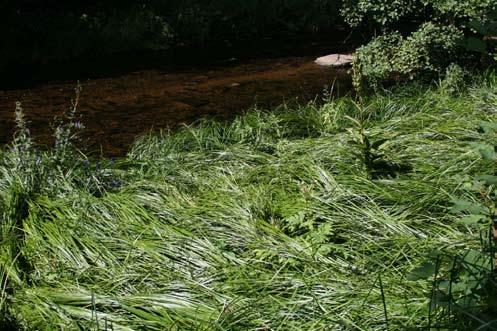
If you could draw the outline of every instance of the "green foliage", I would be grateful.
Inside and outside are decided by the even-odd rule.
[[[358,49],[354,63],[354,81],[356,88],[366,83],[375,88],[381,83],[390,79],[412,79],[423,73],[439,73],[450,61],[454,60],[459,43],[463,36],[461,32],[453,26],[441,26],[430,23],[426,23],[408,37],[403,37],[398,32],[378,37],[365,46]]]
[[[497,196],[495,188],[497,183],[496,168],[497,156],[494,145],[479,142],[471,144],[475,150],[489,166],[484,174],[480,174],[472,180],[468,178],[463,179],[462,185],[469,194],[466,199],[452,199],[453,205],[450,212],[460,217],[458,224],[481,234],[481,245],[479,249],[468,249],[453,255],[438,255],[436,262],[426,262],[412,271],[408,276],[409,280],[433,279],[433,290],[431,294],[430,311],[430,322],[435,327],[442,325],[446,328],[459,327],[463,326],[468,329],[492,330],[497,323],[494,317],[497,313],[497,302],[493,299],[497,293],[497,280],[495,276],[497,251],[496,241],[497,229],[496,217],[497,213]],[[495,141],[497,129],[497,123],[482,121],[480,125],[481,131],[486,138]]]
[[[468,24],[468,29],[475,35],[467,37],[463,44],[466,49],[473,52],[482,53],[482,59],[485,59],[489,62],[497,62],[497,49],[496,45],[497,41],[497,9],[494,4],[493,10],[489,11],[487,15],[482,18],[473,18]]]
[[[369,86],[376,88],[383,82],[398,78],[404,79],[429,74],[441,74],[446,67],[454,62],[467,63],[469,58],[477,59],[475,55],[493,56],[494,50],[492,46],[495,27],[496,2],[488,0],[457,1],[443,0],[384,0],[372,1],[353,0],[345,2],[342,12],[347,22],[353,27],[369,25],[371,29],[379,28],[382,34],[357,50],[357,63],[354,69],[355,86],[361,91],[361,87]],[[397,32],[400,27],[405,34]]]
[[[400,173],[412,170],[408,165],[402,165],[393,161],[381,151],[383,145],[389,142],[390,138],[373,138],[364,126],[362,115],[359,119],[356,119],[348,117],[354,127],[350,128],[346,129],[351,135],[352,143],[357,149],[351,153],[362,161],[365,170],[369,178],[373,179],[386,178],[394,178]],[[359,104],[356,106],[360,109],[359,113],[364,113],[364,111]]]
[[[443,0],[421,0],[423,5],[433,10],[435,15],[442,18],[447,18],[455,20],[460,19],[478,19],[482,20],[487,19],[489,12],[496,8],[496,3],[492,0],[467,0],[463,1]]]
[[[385,29],[394,24],[407,17],[411,17],[415,13],[419,13],[420,9],[420,2],[411,0],[345,0],[341,12],[345,20],[350,26],[355,27],[359,26],[367,21],[376,23]]]
[[[12,144],[0,153],[0,299],[0,327],[6,327],[16,318],[6,310],[11,298],[11,294],[31,281],[33,264],[25,252],[26,240],[26,224],[32,211],[33,203],[41,198],[54,199],[71,196],[78,192],[99,196],[105,191],[110,191],[119,184],[115,176],[110,177],[108,171],[103,171],[99,165],[91,165],[87,160],[76,148],[75,143],[77,139],[79,130],[83,129],[77,110],[79,103],[81,88],[79,85],[76,89],[76,95],[71,107],[62,119],[56,124],[53,136],[55,141],[54,147],[48,150],[39,149],[31,138],[30,133],[21,103],[16,103],[15,118],[17,129]]]
[[[455,95],[461,92],[466,86],[466,81],[469,76],[467,72],[460,66],[456,64],[452,64],[447,67],[443,78],[440,82],[440,89],[449,95]]]
[[[442,23],[450,22],[454,24],[463,22],[467,22],[468,19],[475,20],[487,20],[488,16],[497,4],[492,0],[470,0],[464,1],[442,0],[375,0],[371,1],[365,0],[346,0],[341,11],[347,23],[354,27],[369,23],[376,24],[383,29],[387,31],[401,22],[423,22],[432,21]]]

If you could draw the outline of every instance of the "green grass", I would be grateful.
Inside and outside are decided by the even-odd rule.
[[[453,198],[477,199],[462,187],[465,178],[486,172],[492,165],[471,148],[471,141],[497,142],[497,137],[483,136],[477,132],[479,122],[497,120],[497,76],[488,73],[454,96],[440,88],[411,85],[368,97],[361,108],[350,97],[330,101],[322,106],[282,107],[272,112],[252,112],[227,124],[205,121],[174,133],[165,132],[140,138],[126,157],[113,162],[86,163],[84,157],[74,152],[63,157],[53,151],[13,151],[6,147],[0,155],[0,278],[0,310],[4,315],[4,324],[34,330],[112,329],[121,330],[381,330],[403,330],[428,325],[431,280],[408,281],[408,272],[439,254],[453,254],[480,247],[479,233],[459,223],[460,215],[448,213]],[[372,176],[363,159],[358,141],[362,131],[372,141],[387,139],[376,151],[384,161],[408,166],[407,170]],[[18,135],[17,144],[22,144],[22,135]]]

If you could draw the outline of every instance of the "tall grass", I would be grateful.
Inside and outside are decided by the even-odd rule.
[[[0,205],[1,209],[0,268],[0,305],[5,325],[15,323],[18,328],[41,330],[87,329],[144,330],[400,330],[430,327],[429,306],[432,283],[430,279],[408,280],[408,273],[439,254],[455,254],[480,247],[479,234],[458,221],[462,215],[448,212],[453,198],[474,197],[462,186],[463,178],[485,172],[490,165],[471,148],[470,142],[497,140],[477,133],[479,121],[495,121],[497,105],[496,75],[490,74],[455,94],[445,92],[443,88],[412,85],[372,96],[359,105],[349,98],[331,100],[319,107],[313,104],[270,112],[254,111],[229,123],[206,122],[174,132],[162,132],[139,138],[127,156],[114,162],[88,162],[77,150],[62,159],[56,148],[44,152],[18,139],[0,155]],[[363,158],[365,140],[376,144],[374,162],[368,167]],[[23,145],[33,158],[18,156]],[[371,166],[380,171],[371,177]]]

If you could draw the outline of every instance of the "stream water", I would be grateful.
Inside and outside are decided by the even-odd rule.
[[[90,152],[102,153],[106,156],[119,156],[125,154],[136,137],[152,130],[177,127],[183,124],[190,124],[203,117],[213,117],[220,120],[228,120],[256,105],[260,108],[276,106],[286,100],[296,100],[300,103],[305,103],[316,98],[321,93],[334,84],[335,92],[346,92],[350,90],[351,83],[346,69],[332,69],[319,66],[313,63],[315,56],[294,56],[265,59],[235,61],[209,66],[175,69],[147,69],[123,73],[111,77],[90,79],[80,82],[83,88],[79,109],[85,129],[83,133],[83,142]],[[14,110],[16,101],[21,101],[28,120],[32,134],[40,144],[52,145],[52,124],[55,116],[59,116],[70,106],[76,84],[74,80],[43,83],[33,87],[7,90],[0,90],[0,145],[11,141],[14,130]]]

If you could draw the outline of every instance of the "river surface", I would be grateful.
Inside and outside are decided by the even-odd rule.
[[[169,128],[173,129],[184,124],[191,124],[201,118],[208,117],[226,121],[256,106],[261,109],[266,109],[290,100],[303,104],[317,98],[334,84],[336,93],[349,91],[351,84],[347,69],[330,69],[314,64],[315,56],[294,56],[265,59],[235,61],[196,68],[168,69],[148,69],[125,73],[113,77],[89,79],[80,82],[83,87],[79,109],[85,128],[82,135],[84,148],[89,152],[112,156],[123,156],[137,137],[153,130]],[[14,116],[15,102],[20,101],[26,114],[32,134],[40,144],[49,145],[53,143],[52,128],[54,117],[59,116],[70,107],[76,83],[73,79],[57,82],[41,83],[34,87],[10,90],[0,90],[0,144],[10,143],[14,129]]]

